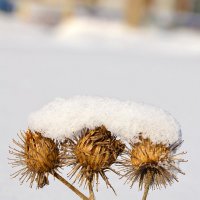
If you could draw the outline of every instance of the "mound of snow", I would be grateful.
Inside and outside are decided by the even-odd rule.
[[[130,101],[123,101],[107,98],[82,96],[77,96],[72,98],[66,99],[59,98],[43,107],[42,109],[31,114],[29,118],[29,128],[33,131],[38,131],[45,135],[44,136],[56,139],[62,139],[66,137],[70,137],[74,132],[78,132],[83,128],[94,128],[103,125],[111,132],[119,136],[132,139],[138,136],[139,133],[142,133],[144,137],[149,137],[153,142],[157,143],[161,142],[166,144],[170,144],[178,140],[181,136],[180,126],[172,116],[168,113],[159,108]]]

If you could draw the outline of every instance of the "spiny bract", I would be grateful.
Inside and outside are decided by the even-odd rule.
[[[162,187],[162,186],[166,187],[168,183],[170,186],[174,181],[174,180],[178,181],[176,174],[180,173],[184,174],[179,168],[178,164],[185,161],[178,156],[184,154],[184,152],[177,154],[175,153],[182,143],[182,141],[180,140],[168,146],[164,144],[160,143],[155,144],[148,138],[143,138],[141,134],[137,143],[130,142],[130,147],[132,147],[125,152],[127,156],[123,157],[122,164],[122,170],[124,173],[123,177],[127,178],[126,182],[131,183],[131,188],[135,182],[139,181],[139,188],[142,189],[149,181],[149,187],[152,187],[153,189]]]
[[[13,140],[13,142],[18,148],[18,149],[10,147],[9,153],[13,155],[15,158],[10,158],[11,162],[10,164],[14,167],[20,167],[22,168],[10,176],[14,178],[21,175],[20,180],[22,184],[25,180],[30,182],[30,186],[31,188],[35,180],[37,183],[37,188],[41,188],[49,183],[48,178],[49,173],[54,174],[54,172],[64,165],[63,153],[59,149],[59,143],[49,138],[43,137],[40,133],[36,132],[32,132],[28,129],[25,133],[21,132],[19,136],[20,141]]]
[[[116,139],[116,136],[112,135],[110,131],[109,131],[103,126],[96,128],[92,130],[86,128],[82,130],[80,135],[76,136],[72,139],[68,139],[63,145],[65,146],[67,152],[66,161],[68,166],[72,164],[73,168],[69,174],[70,177],[73,177],[76,173],[76,177],[74,182],[78,180],[81,186],[83,183],[86,187],[94,184],[95,176],[96,180],[97,189],[98,191],[98,183],[99,175],[101,176],[108,186],[109,186],[114,190],[111,185],[104,171],[110,170],[115,172],[115,170],[111,168],[111,165],[116,162],[118,156],[123,152],[125,145],[121,141]]]

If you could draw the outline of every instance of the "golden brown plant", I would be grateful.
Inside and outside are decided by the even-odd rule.
[[[85,200],[89,199],[84,195],[72,185],[69,183],[62,177],[57,173],[59,168],[65,165],[65,156],[63,151],[62,151],[58,142],[49,138],[44,137],[38,132],[33,132],[28,129],[25,133],[21,132],[19,136],[20,141],[13,140],[13,143],[19,148],[14,148],[10,147],[9,153],[13,155],[15,158],[10,158],[11,162],[10,164],[14,167],[22,167],[18,171],[11,175],[14,178],[18,176],[22,176],[18,179],[22,182],[21,183],[30,181],[30,187],[32,187],[34,182],[38,183],[37,184],[37,188],[43,188],[44,186],[49,184],[48,178],[49,174],[51,174],[58,179],[64,184],[68,187],[80,197]]]
[[[166,145],[161,143],[155,144],[148,138],[144,139],[141,134],[138,142],[134,143],[135,142],[130,142],[131,148],[126,151],[127,156],[123,157],[122,164],[122,171],[124,171],[124,175],[122,176],[127,178],[126,182],[131,183],[131,188],[134,183],[138,181],[140,189],[144,188],[143,200],[146,200],[149,189],[152,188],[152,189],[159,188],[159,190],[162,186],[166,187],[169,183],[170,186],[174,181],[174,180],[178,181],[176,174],[178,173],[185,174],[178,168],[178,163],[185,161],[179,157],[181,155],[185,153],[183,152],[179,154],[176,154],[176,150],[179,148],[182,143],[181,139],[170,145]]]
[[[14,173],[11,177],[15,177],[21,175],[20,180],[22,184],[25,180],[30,182],[30,187],[32,187],[34,181],[37,181],[37,188],[41,188],[50,183],[48,180],[49,173],[54,174],[54,172],[58,170],[58,168],[62,167],[64,163],[62,154],[60,154],[59,148],[57,142],[49,138],[43,137],[40,133],[36,132],[32,133],[29,129],[25,133],[21,132],[19,136],[20,141],[13,140],[13,143],[19,147],[20,149],[10,147],[10,152],[15,158],[10,159],[12,160],[11,165],[15,167],[21,167],[21,169]]]
[[[82,185],[89,188],[90,194],[90,199],[94,199],[93,187],[96,179],[96,187],[98,191],[98,186],[99,174],[109,187],[110,187],[114,190],[109,181],[105,173],[106,171],[110,170],[118,174],[115,170],[111,168],[111,165],[116,162],[118,156],[124,151],[125,145],[121,141],[116,139],[116,136],[112,135],[110,131],[109,131],[103,126],[96,128],[92,130],[86,128],[82,130],[80,136],[74,136],[73,139],[69,139],[63,144],[67,153],[68,151],[67,158],[67,166],[73,165],[72,171],[68,174],[71,178],[76,174],[74,182],[78,181],[80,183],[80,187]]]

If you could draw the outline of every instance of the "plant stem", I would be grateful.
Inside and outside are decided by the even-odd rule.
[[[90,195],[89,200],[95,200],[95,197],[92,185],[93,184],[89,183],[89,193]]]
[[[87,197],[76,188],[61,176],[56,172],[55,172],[51,174],[59,180],[65,185],[69,188],[75,193],[83,200],[89,200]]]
[[[149,172],[147,175],[147,177],[145,183],[144,192],[142,200],[146,200],[147,198],[148,192],[151,184],[152,178],[152,174]]]

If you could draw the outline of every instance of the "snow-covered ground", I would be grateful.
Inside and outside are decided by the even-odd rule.
[[[130,31],[117,24],[112,29],[110,24],[100,23],[97,27],[93,21],[90,25],[83,20],[71,21],[71,26],[67,27],[63,25],[54,30],[24,23],[8,18],[0,17],[0,153],[0,199],[11,200],[34,200],[38,199],[51,200],[58,198],[62,200],[79,199],[57,180],[50,179],[50,185],[41,190],[30,189],[26,183],[20,186],[18,180],[10,178],[10,173],[14,171],[8,164],[8,146],[19,131],[27,128],[27,118],[30,112],[38,109],[43,105],[57,97],[69,97],[75,95],[93,95],[113,97],[125,100],[135,100],[153,104],[169,111],[182,125],[183,138],[185,139],[182,149],[189,151],[185,158],[190,161],[181,167],[186,172],[186,176],[179,175],[180,182],[166,189],[150,192],[149,199],[156,200],[180,199],[185,200],[200,197],[199,182],[200,177],[199,173],[200,165],[199,157],[200,151],[199,143],[200,137],[199,116],[200,108],[199,104],[200,100],[200,35],[186,30],[171,32],[165,32],[152,29]],[[141,199],[142,192],[138,192],[137,184],[130,190],[128,185],[123,185],[124,180],[120,180],[114,175],[110,174],[110,180],[118,193],[117,198],[111,190],[106,188],[103,181],[99,191],[96,195],[97,199]]]
[[[154,52],[158,54],[162,53],[166,53],[171,55],[184,54],[200,54],[200,34],[195,32],[184,29],[180,29],[175,31],[162,31],[152,26],[140,29],[133,29],[117,21],[111,21],[100,19],[100,20],[84,17],[86,18],[73,18],[64,22],[60,24],[55,32],[56,34],[56,39],[60,44],[67,45],[75,46],[79,48],[99,48],[105,50],[112,50],[131,51],[135,49],[142,52]]]

